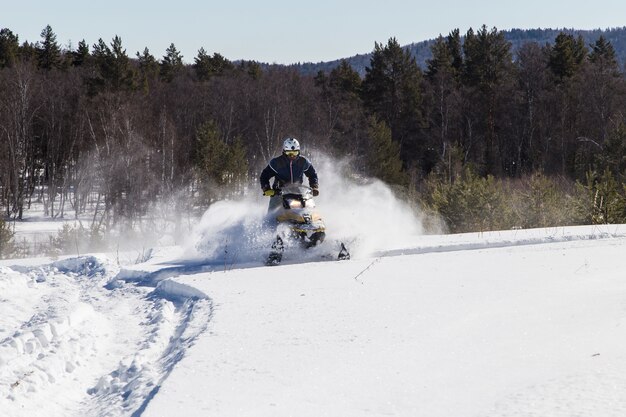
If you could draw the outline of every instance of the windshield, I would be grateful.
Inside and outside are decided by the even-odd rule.
[[[290,184],[285,186],[281,189],[281,193],[283,200],[283,207],[287,209],[311,208],[315,207],[314,201],[312,198],[311,188],[300,184]]]
[[[306,198],[310,196],[311,192],[311,188],[300,184],[290,184],[285,186],[281,189],[281,191],[283,195],[290,194],[295,194],[300,195]]]

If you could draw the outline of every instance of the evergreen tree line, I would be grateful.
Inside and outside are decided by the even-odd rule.
[[[376,44],[363,77],[345,61],[329,71],[310,76],[289,67],[264,66],[252,61],[231,62],[221,55],[200,49],[192,64],[187,64],[173,43],[159,59],[147,49],[129,57],[119,37],[89,45],[83,40],[74,48],[61,48],[51,27],[45,27],[38,43],[20,43],[17,35],[7,28],[0,30],[0,202],[6,218],[22,218],[23,210],[34,200],[42,202],[49,217],[79,216],[89,209],[94,225],[104,228],[142,218],[157,201],[171,200],[201,209],[217,199],[240,194],[250,185],[255,187],[259,171],[278,150],[285,135],[300,138],[306,150],[322,150],[334,156],[351,158],[354,174],[378,177],[437,211],[446,211],[432,197],[433,190],[473,178],[509,182],[537,175],[571,185],[610,174],[619,185],[623,182],[626,152],[626,81],[611,44],[601,36],[590,44],[562,31],[550,45],[527,42],[514,55],[502,32],[483,26],[462,36],[457,28],[432,43],[432,57],[423,71],[395,38]]]
[[[585,30],[564,28],[560,29],[512,29],[502,31],[505,40],[511,43],[511,53],[516,57],[520,47],[527,43],[532,42],[542,45],[548,44],[552,45],[556,37],[561,33],[572,35],[577,39],[581,36],[585,44],[593,44],[601,36],[610,41],[615,51],[618,62],[626,62],[626,27],[618,27],[614,28]],[[413,43],[404,46],[411,54],[422,69],[426,68],[427,61],[432,59],[432,49],[435,39],[430,39]],[[291,64],[301,72],[305,74],[315,74],[321,70],[328,72],[338,65],[342,59],[316,63],[310,62]],[[345,58],[352,67],[363,76],[365,72],[365,68],[369,66],[371,58],[371,53],[364,53]]]

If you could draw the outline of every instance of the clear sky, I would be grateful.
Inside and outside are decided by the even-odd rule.
[[[590,29],[626,26],[626,0],[589,1],[585,0],[520,0],[513,2],[498,0],[453,0],[449,1],[433,0],[290,0],[196,0],[106,0],[26,0],[5,2],[0,7],[0,27],[10,28],[20,41],[39,42],[42,29],[49,23],[62,46],[75,46],[82,38],[91,46],[101,37],[108,45],[117,34],[130,57],[147,47],[158,60],[172,42],[182,54],[185,62],[192,63],[201,46],[210,54],[218,52],[230,60],[244,59],[272,63],[288,63],[329,61],[372,51],[375,42],[386,42],[392,36],[402,45],[434,38],[458,27],[463,35],[470,27],[475,29],[485,24],[499,29],[524,28],[563,28]]]

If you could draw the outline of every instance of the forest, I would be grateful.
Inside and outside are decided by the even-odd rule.
[[[74,48],[61,47],[51,26],[44,27],[37,43],[22,42],[9,28],[0,29],[0,243],[0,256],[10,240],[9,221],[19,221],[33,201],[42,204],[49,218],[91,216],[84,233],[100,237],[121,224],[130,227],[144,220],[157,204],[169,204],[174,210],[201,213],[214,201],[256,191],[260,171],[279,150],[284,136],[300,138],[305,155],[323,154],[350,162],[344,174],[360,181],[378,177],[419,210],[436,218],[451,232],[577,224],[626,222],[626,78],[611,42],[601,35],[593,43],[561,31],[551,43],[525,42],[514,51],[502,32],[484,25],[461,34],[457,28],[435,40],[424,69],[395,38],[375,44],[363,76],[344,59],[333,68],[308,75],[288,66],[268,66],[252,61],[231,62],[219,53],[201,49],[188,65],[173,42],[160,58],[147,49],[129,56],[119,37],[89,45],[83,40]]]

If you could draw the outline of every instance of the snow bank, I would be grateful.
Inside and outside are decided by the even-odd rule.
[[[406,246],[390,245],[384,250],[374,252],[371,256],[391,256],[472,250],[500,248],[518,246],[605,239],[626,238],[626,225],[590,225],[588,226],[578,226],[499,231],[442,235],[425,235],[413,240],[411,245]]]
[[[54,262],[51,266],[60,272],[66,274],[73,274],[91,277],[105,276],[109,272],[115,272],[118,268],[107,257],[87,256],[83,256],[79,257],[72,257]]]
[[[176,257],[169,262],[155,265],[150,263],[146,264],[139,264],[122,268],[108,286],[112,289],[121,282],[131,282],[145,286],[156,287],[163,281],[176,276],[194,274],[205,272],[211,272],[220,266],[209,262],[206,264],[202,261],[194,260],[182,261]]]
[[[10,299],[17,296],[28,290],[28,284],[30,280],[28,279],[22,274],[10,268],[0,266],[0,297],[6,299]]]
[[[173,280],[166,280],[159,282],[156,288],[156,293],[161,295],[162,297],[170,299],[209,299],[208,295],[196,288],[196,287],[180,283]]]

